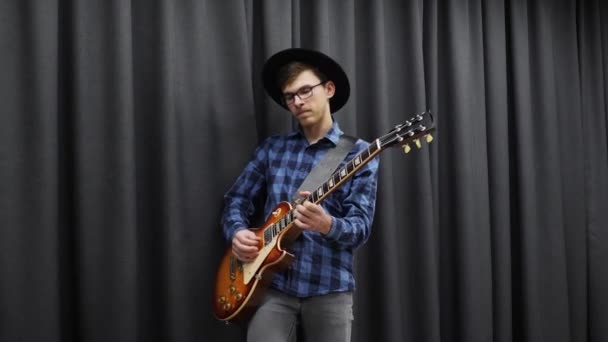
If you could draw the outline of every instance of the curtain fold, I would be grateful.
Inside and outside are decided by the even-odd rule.
[[[400,147],[382,153],[376,215],[370,241],[358,251],[355,269],[357,280],[353,341],[604,341],[608,335],[608,273],[604,264],[608,257],[608,6],[599,0],[518,1],[328,0],[257,1],[11,0],[0,2],[0,242],[0,341],[244,341],[244,328],[215,321],[210,307],[216,265],[226,247],[219,228],[222,198],[261,139],[293,129],[295,121],[263,92],[261,65],[272,54],[289,46],[320,49],[340,61],[351,80],[351,100],[334,116],[346,132],[370,141],[418,113],[430,109],[436,120],[435,140],[405,154]]]

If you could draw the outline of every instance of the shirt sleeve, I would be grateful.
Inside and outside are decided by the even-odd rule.
[[[347,195],[342,201],[342,215],[334,215],[332,221],[332,225],[329,231],[325,236],[329,240],[334,242],[338,248],[350,248],[354,249],[365,243],[368,239],[371,233],[371,229],[375,208],[377,189],[377,183],[379,162],[379,158],[374,158],[358,171],[352,178],[352,183],[349,191]]]
[[[224,206],[221,223],[225,239],[230,244],[236,232],[250,227],[250,219],[254,213],[256,200],[265,188],[266,183],[265,176],[266,171],[267,149],[269,143],[268,139],[257,147],[252,158],[245,167],[232,186],[224,196]]]

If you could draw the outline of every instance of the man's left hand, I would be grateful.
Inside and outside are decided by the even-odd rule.
[[[296,206],[294,212],[295,218],[294,223],[299,228],[319,232],[326,235],[330,230],[332,223],[332,217],[326,213],[325,209],[319,205],[305,200],[303,203]],[[299,192],[300,196],[307,198],[312,193],[308,192]]]

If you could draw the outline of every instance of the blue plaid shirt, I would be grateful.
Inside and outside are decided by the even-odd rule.
[[[271,287],[290,295],[301,297],[307,297],[329,293],[353,290],[355,286],[352,272],[353,260],[353,251],[367,241],[370,234],[376,199],[378,164],[378,158],[374,158],[351,177],[320,203],[333,218],[331,229],[327,235],[305,230],[295,242],[287,249],[295,255],[295,262],[284,271],[275,275]],[[225,202],[222,224],[226,241],[231,242],[236,231],[249,227],[256,200],[262,194],[266,195],[264,210],[266,218],[280,201],[292,201],[295,193],[315,164],[320,161],[327,151],[335,146],[343,132],[335,121],[324,138],[311,145],[299,130],[284,136],[270,136],[258,146],[253,157],[224,198]],[[342,162],[342,166],[360,152],[367,148],[368,144],[359,138],[353,149]]]

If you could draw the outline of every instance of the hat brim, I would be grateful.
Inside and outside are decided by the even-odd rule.
[[[340,65],[328,56],[320,52],[301,48],[290,48],[279,52],[270,57],[264,65],[262,74],[264,87],[270,97],[278,104],[284,108],[288,109],[282,98],[282,91],[277,84],[277,76],[280,69],[288,63],[296,61],[314,66],[330,80],[334,83],[336,88],[334,96],[329,100],[331,113],[336,112],[344,106],[349,98],[350,88],[348,77]]]

